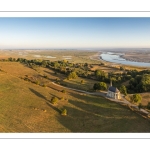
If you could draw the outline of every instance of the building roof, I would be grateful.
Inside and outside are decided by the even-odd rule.
[[[115,93],[118,93],[119,91],[116,87],[110,86],[108,90]]]

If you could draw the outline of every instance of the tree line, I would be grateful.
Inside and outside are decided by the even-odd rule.
[[[126,95],[127,93],[131,93],[149,92],[150,90],[150,70],[144,70],[140,71],[134,70],[128,70],[121,66],[119,70],[123,70],[123,73],[119,73],[109,72],[107,73],[102,70],[98,69],[94,71],[92,70],[93,66],[92,64],[84,63],[72,63],[66,60],[57,61],[43,60],[36,59],[28,60],[24,58],[13,58],[9,57],[11,58],[0,60],[2,61],[19,62],[24,64],[33,69],[36,69],[36,67],[45,67],[53,70],[56,72],[58,72],[66,75],[67,77],[67,79],[75,78],[78,76],[83,78],[87,78],[92,79],[96,82],[96,81],[98,82],[94,84],[93,89],[107,89],[107,84],[109,84],[111,80],[113,84],[114,85],[120,89],[120,91]],[[126,82],[130,83],[126,87],[121,84],[125,82]],[[96,65],[105,65],[100,63]]]

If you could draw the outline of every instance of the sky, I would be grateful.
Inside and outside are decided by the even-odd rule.
[[[99,18],[91,18],[87,17],[83,18],[65,18],[61,17],[41,18],[37,17],[33,18],[7,18],[9,17],[4,18],[0,17],[0,49],[78,49],[83,48],[83,49],[106,48],[150,48],[150,18],[112,18],[114,17],[108,18],[103,17]]]

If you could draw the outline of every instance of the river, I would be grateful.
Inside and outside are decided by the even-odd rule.
[[[150,63],[140,62],[138,62],[127,60],[121,57],[121,55],[125,55],[123,53],[119,53],[105,52],[107,53],[103,53],[100,55],[101,59],[103,59],[105,61],[111,62],[119,64],[129,65],[133,66],[146,67],[150,67]]]

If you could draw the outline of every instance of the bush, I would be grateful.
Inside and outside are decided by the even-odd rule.
[[[60,92],[65,93],[66,93],[66,89],[65,91],[64,89]]]
[[[95,83],[93,87],[94,90],[107,90],[107,84],[104,82],[98,82],[100,83]]]
[[[131,101],[136,103],[140,103],[142,99],[141,95],[139,94],[133,94],[130,98]]]
[[[70,79],[76,79],[78,77],[76,73],[77,72],[72,72],[68,75],[67,79],[69,80]]]
[[[67,111],[68,110],[64,109],[61,111],[61,115],[67,115]]]
[[[84,80],[81,80],[81,84],[85,83],[84,82]]]
[[[60,100],[64,100],[64,97],[61,97]]]
[[[44,78],[48,79],[48,76],[46,75],[44,75]]]
[[[43,87],[46,87],[45,83],[44,85],[43,83]]]
[[[41,83],[39,81],[35,81],[35,84],[39,85]]]
[[[51,102],[52,104],[56,104],[58,102],[58,98],[56,97],[52,97]]]

